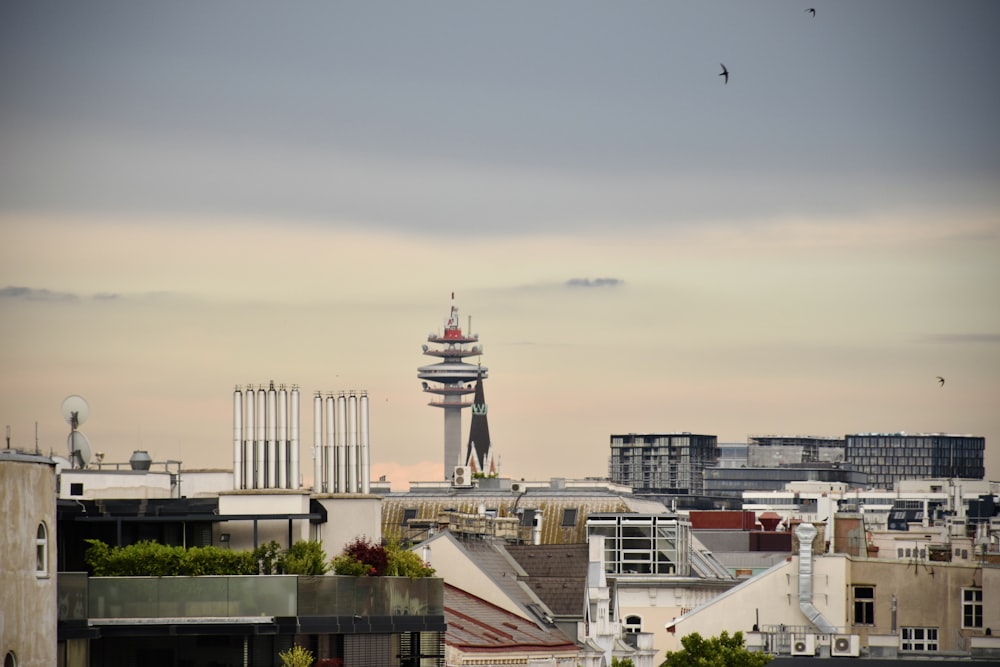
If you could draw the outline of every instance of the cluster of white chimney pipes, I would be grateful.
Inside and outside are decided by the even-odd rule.
[[[272,380],[266,390],[262,384],[256,389],[248,384],[244,393],[237,385],[233,399],[234,421],[234,489],[298,489],[302,487],[299,452],[299,389],[294,384],[289,392],[283,384],[276,390]],[[368,398],[366,392],[329,394],[324,399],[318,391],[314,399],[314,491],[318,493],[368,493],[370,489]]]
[[[324,398],[318,391],[314,397],[313,421],[314,425],[314,465],[315,477],[313,488],[316,493],[369,493],[370,487],[369,405],[367,393],[362,391],[359,395],[352,391],[347,393],[327,394]]]

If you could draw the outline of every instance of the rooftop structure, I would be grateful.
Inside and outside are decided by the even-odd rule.
[[[447,480],[454,476],[455,468],[465,464],[462,453],[461,412],[464,408],[470,407],[472,403],[464,401],[463,397],[474,392],[473,381],[488,377],[488,368],[464,362],[465,358],[482,354],[482,347],[478,344],[478,334],[463,333],[459,323],[458,311],[452,294],[452,305],[442,333],[430,333],[426,340],[439,348],[424,344],[422,348],[424,355],[441,358],[439,363],[418,367],[418,378],[422,380],[423,391],[439,396],[430,401],[428,405],[444,409],[444,437],[443,478]]]

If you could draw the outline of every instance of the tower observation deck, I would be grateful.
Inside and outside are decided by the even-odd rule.
[[[457,308],[452,294],[452,302],[449,316],[446,321],[443,333],[431,333],[426,340],[435,347],[425,344],[421,347],[424,355],[440,358],[440,362],[418,367],[418,378],[422,380],[423,391],[437,396],[427,404],[444,409],[444,480],[450,480],[454,473],[454,467],[465,464],[463,453],[461,426],[461,411],[473,403],[462,399],[475,391],[475,382],[478,377],[488,377],[488,371],[485,367],[465,362],[465,358],[482,354],[482,348],[478,343],[478,334],[464,334],[459,324]]]

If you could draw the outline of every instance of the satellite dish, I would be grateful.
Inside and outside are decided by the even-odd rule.
[[[72,427],[74,430],[81,424],[85,422],[89,415],[89,407],[85,399],[78,395],[70,395],[63,401],[61,410],[64,418]]]
[[[85,468],[91,459],[91,450],[89,441],[83,433],[77,430],[73,430],[68,437],[68,442],[71,459],[75,467]]]

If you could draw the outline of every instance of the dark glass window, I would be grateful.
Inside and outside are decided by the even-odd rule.
[[[854,596],[854,625],[874,625],[875,593],[875,588],[872,586],[854,586],[853,590]]]

